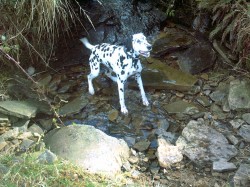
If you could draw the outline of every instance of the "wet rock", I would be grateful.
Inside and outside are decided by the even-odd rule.
[[[231,124],[234,129],[239,129],[244,123],[245,122],[241,119],[233,119],[235,120],[230,120],[229,123]]]
[[[249,186],[250,182],[249,174],[250,172],[250,164],[241,164],[239,168],[236,172],[233,178],[233,182],[235,187],[241,187],[245,186],[243,187]]]
[[[129,156],[129,149],[127,145],[124,141],[108,136],[104,133],[97,129],[91,126],[83,125],[70,125],[60,129],[56,129],[49,132],[45,137],[45,142],[47,147],[54,153],[62,158],[70,160],[87,171],[91,173],[96,173],[108,175],[113,175],[121,171],[122,163],[127,160]]]
[[[224,160],[220,160],[218,161],[214,161],[213,164],[213,171],[220,172],[232,171],[237,169],[236,165],[234,163],[228,162]]]
[[[35,117],[35,116],[37,112],[37,107],[33,106],[29,101],[3,101],[1,102],[0,103],[0,112],[7,115],[11,115],[20,118],[29,119]]]
[[[124,139],[130,148],[131,147],[135,144],[136,139],[132,137],[126,136],[125,135]]]
[[[159,60],[151,58],[147,58],[148,63],[145,69],[142,73],[142,77],[144,85],[144,87],[148,88],[159,89],[168,89],[180,91],[187,91],[191,90],[191,89],[197,81],[197,78],[191,75],[192,74],[185,73],[166,65],[166,63],[162,62]],[[132,86],[137,86],[135,82]]]
[[[227,139],[222,134],[210,127],[205,124],[203,120],[195,121],[191,120],[187,125],[182,132],[182,136],[179,137],[176,143],[177,146],[181,147],[185,155],[191,160],[198,164],[203,164],[207,162],[216,161],[222,159],[229,160],[233,157],[237,155],[237,150],[234,146],[229,144]]]
[[[207,97],[203,96],[198,96],[196,99],[198,103],[200,103],[202,106],[207,107],[211,105],[211,103]]]
[[[178,56],[178,64],[181,70],[192,74],[196,74],[201,72],[206,69],[210,67],[214,64],[216,55],[215,56],[215,52],[212,47],[208,42],[200,42],[195,44],[190,47],[185,51],[181,53],[176,53],[176,56]]]
[[[159,119],[159,121],[157,123],[158,129],[161,129],[165,131],[169,128],[169,123],[167,119]]]
[[[250,81],[248,80],[234,80],[230,82],[230,86],[228,98],[229,107],[233,110],[240,109],[249,109],[250,107]]]
[[[250,125],[242,125],[240,129],[239,128],[239,132],[238,132],[241,137],[243,137],[243,138],[246,142],[250,142]]]
[[[181,101],[177,101],[163,106],[164,109],[170,114],[176,114],[180,113],[192,115],[198,113],[199,111],[198,107],[191,103],[190,103],[180,100]]]
[[[151,143],[147,140],[142,140],[134,144],[133,148],[139,151],[140,152],[142,152],[148,149],[150,144]]]
[[[74,99],[70,101],[59,109],[59,115],[64,116],[65,116],[78,113],[88,104],[88,99],[86,97],[82,96],[79,96]]]
[[[250,113],[246,113],[242,115],[242,118],[246,123],[250,124]]]
[[[159,163],[161,167],[167,167],[171,166],[171,165],[179,162],[182,161],[183,157],[183,156],[180,150],[177,146],[172,145],[165,140],[165,139],[161,137],[159,138],[158,139],[158,146],[156,155],[158,159]]]
[[[119,114],[118,110],[116,110],[114,109],[110,111],[108,117],[109,120],[113,122],[116,120]]]
[[[49,150],[46,149],[41,155],[39,155],[38,159],[37,159],[39,163],[46,164],[52,164],[58,160],[57,156]]]

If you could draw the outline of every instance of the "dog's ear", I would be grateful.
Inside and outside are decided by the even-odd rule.
[[[132,42],[131,38],[129,38],[124,41],[124,46],[126,50],[126,51],[130,51],[132,48]]]

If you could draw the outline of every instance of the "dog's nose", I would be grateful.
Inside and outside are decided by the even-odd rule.
[[[150,45],[151,46],[147,46],[147,48],[150,52],[152,50],[152,46]]]

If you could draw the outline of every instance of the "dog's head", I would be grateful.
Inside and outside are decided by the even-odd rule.
[[[135,52],[145,57],[149,57],[150,56],[150,52],[152,49],[152,45],[147,42],[146,38],[143,33],[137,33],[139,34],[134,34],[133,37],[132,42],[132,46]]]

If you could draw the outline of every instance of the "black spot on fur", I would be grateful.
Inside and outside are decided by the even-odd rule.
[[[121,88],[120,87],[120,91],[124,92],[125,91]]]
[[[121,75],[124,75],[125,71],[123,69],[121,72]]]

